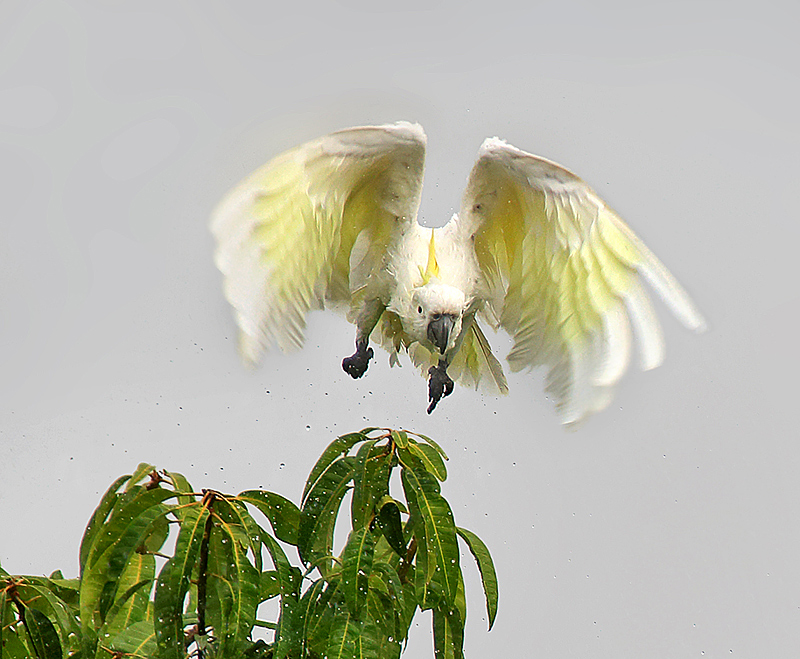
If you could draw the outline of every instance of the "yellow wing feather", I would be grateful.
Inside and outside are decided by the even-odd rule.
[[[217,241],[215,261],[224,276],[224,292],[235,310],[240,331],[240,350],[247,362],[255,363],[264,349],[274,343],[284,350],[299,348],[304,340],[305,316],[310,309],[321,308],[326,300],[349,306],[353,290],[379,287],[387,246],[401,223],[414,223],[421,194],[426,138],[419,125],[402,122],[391,125],[348,129],[314,140],[274,158],[229,192],[212,214],[211,229]]]
[[[465,192],[460,217],[471,226],[479,264],[490,291],[489,310],[515,341],[508,358],[513,371],[543,365],[548,367],[547,388],[555,397],[564,423],[574,423],[609,404],[614,386],[623,374],[629,361],[631,326],[638,340],[643,368],[653,368],[663,360],[663,339],[660,326],[639,278],[644,277],[656,290],[682,323],[691,329],[702,330],[705,323],[685,291],[646,246],[588,185],[569,171],[549,161],[521,151],[495,138],[485,141]]]

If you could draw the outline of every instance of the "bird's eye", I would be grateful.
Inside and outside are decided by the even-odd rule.
[[[422,314],[423,312],[423,310],[421,306],[418,306],[418,313]]]

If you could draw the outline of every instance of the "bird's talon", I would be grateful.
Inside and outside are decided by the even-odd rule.
[[[374,352],[372,348],[366,348],[365,350],[359,349],[351,356],[344,358],[342,362],[342,367],[345,372],[349,374],[352,378],[357,379],[363,376],[368,367],[369,360],[374,357]]]
[[[428,372],[430,377],[429,382],[429,398],[430,404],[427,409],[427,413],[431,414],[440,400],[445,397],[451,394],[454,389],[454,381],[446,374],[446,365],[440,362],[439,366],[431,366]]]
[[[446,381],[445,379],[445,385],[444,396],[448,396],[449,395],[453,392],[454,388],[454,383],[452,379],[448,377]]]

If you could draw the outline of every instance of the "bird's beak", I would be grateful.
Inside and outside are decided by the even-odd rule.
[[[450,314],[435,315],[429,323],[427,329],[427,337],[439,350],[442,355],[444,355],[449,342],[451,332],[456,320],[454,316]]]

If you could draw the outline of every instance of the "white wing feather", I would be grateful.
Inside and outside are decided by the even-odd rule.
[[[546,388],[555,396],[564,423],[575,423],[610,404],[614,386],[626,371],[629,360],[632,328],[640,349],[642,367],[649,370],[663,361],[664,343],[658,319],[640,282],[640,275],[649,282],[685,327],[700,331],[705,323],[686,292],[648,248],[584,181],[559,165],[524,152],[495,138],[484,141],[464,195],[460,216],[470,223],[478,259],[490,290],[490,310],[515,340],[508,359],[513,371],[545,364],[549,369]]]

